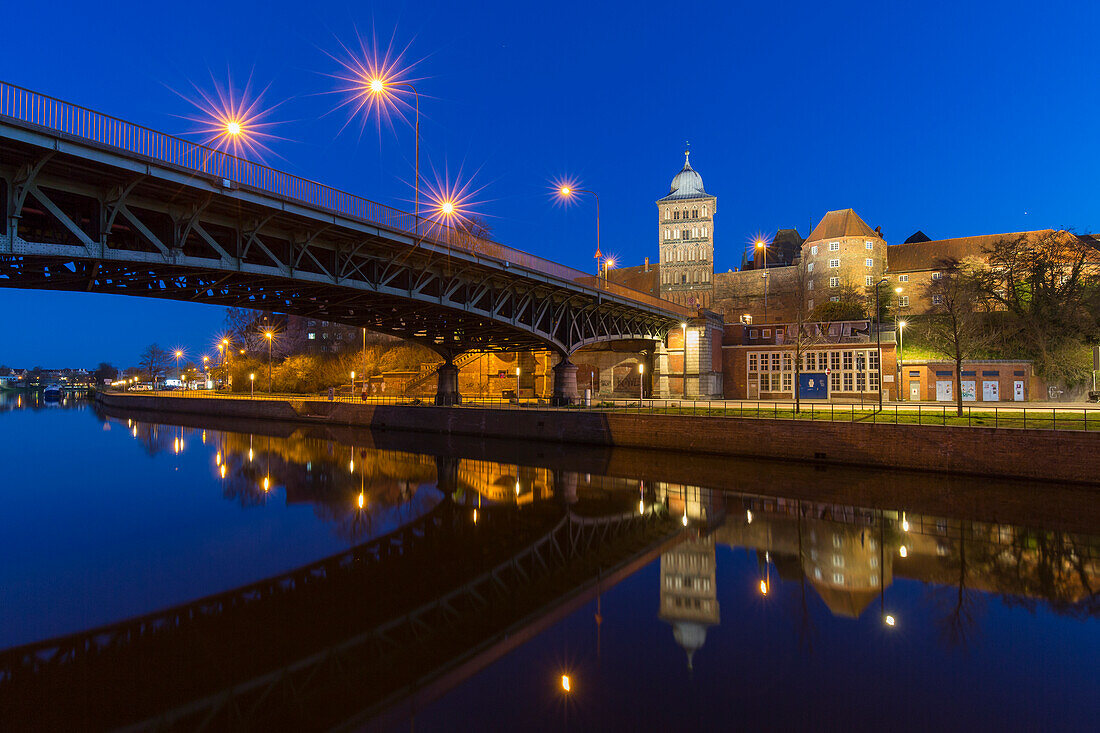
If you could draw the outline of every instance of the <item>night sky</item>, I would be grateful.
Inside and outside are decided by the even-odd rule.
[[[374,118],[349,120],[338,89],[340,45],[405,48],[422,96],[424,176],[472,179],[476,206],[501,242],[587,270],[593,265],[594,211],[590,201],[566,209],[553,204],[549,181],[570,175],[601,195],[603,249],[629,265],[657,255],[654,200],[666,193],[690,139],[693,163],[717,201],[716,270],[736,268],[752,235],[795,226],[802,234],[829,209],[851,207],[895,244],[919,229],[934,238],[1055,227],[1100,231],[1100,215],[1094,203],[1100,144],[1094,130],[1100,104],[1095,33],[1100,9],[1081,3],[965,2],[869,3],[630,3],[402,2],[385,3],[220,2],[83,4],[70,0],[62,5],[21,3],[4,38],[4,80],[164,131],[195,136],[194,84],[209,93],[231,73],[236,89],[251,75],[275,123],[266,163],[385,203],[411,208],[412,128],[399,120],[379,128]],[[0,289],[0,363],[22,366],[130,365],[150,342],[206,354],[223,321],[222,309],[131,298]]]

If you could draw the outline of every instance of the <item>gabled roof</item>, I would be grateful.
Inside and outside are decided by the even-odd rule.
[[[926,235],[922,230],[918,230],[904,241],[905,244],[911,243],[915,243],[931,241],[931,238]]]
[[[871,237],[880,238],[881,236],[867,225],[852,209],[846,209],[828,212],[814,229],[806,241],[813,242],[844,237]]]
[[[940,260],[964,260],[969,257],[983,257],[988,249],[997,242],[1003,239],[1014,239],[1024,236],[1037,236],[1051,232],[1053,230],[1039,230],[1032,232],[1020,232],[984,235],[890,245],[887,249],[887,271],[892,273],[933,269]]]

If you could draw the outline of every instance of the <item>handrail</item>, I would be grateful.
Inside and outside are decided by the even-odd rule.
[[[247,160],[221,150],[193,142],[8,83],[0,80],[0,115],[127,152],[195,171],[219,179],[337,213],[360,222],[382,226],[467,253],[494,258],[506,264],[553,276],[596,291],[603,291],[643,304],[683,316],[693,316],[697,311],[648,294],[468,233],[434,219],[417,216],[311,180],[280,171],[263,164]]]

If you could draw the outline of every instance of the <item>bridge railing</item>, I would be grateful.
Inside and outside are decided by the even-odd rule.
[[[71,103],[0,81],[0,115],[126,152],[201,173],[210,177],[213,184],[228,187],[246,187],[407,234],[460,251],[486,257],[602,291],[683,316],[693,316],[696,311],[569,267],[512,248],[462,230],[434,218],[414,215],[323,184],[274,169],[266,165],[240,158],[224,151],[138,125]]]

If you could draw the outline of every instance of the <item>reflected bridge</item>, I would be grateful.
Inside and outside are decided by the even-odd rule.
[[[633,512],[602,505],[594,515],[583,507],[550,500],[525,507],[466,507],[448,498],[423,517],[392,533],[285,574],[134,619],[0,652],[0,725],[35,719],[44,727],[167,729],[325,729],[349,721],[364,722],[430,684],[445,690],[459,675],[445,673],[462,666],[468,675],[506,652],[526,631],[585,586],[650,560],[684,529],[660,503]],[[459,471],[438,458],[440,489],[444,489]]]

